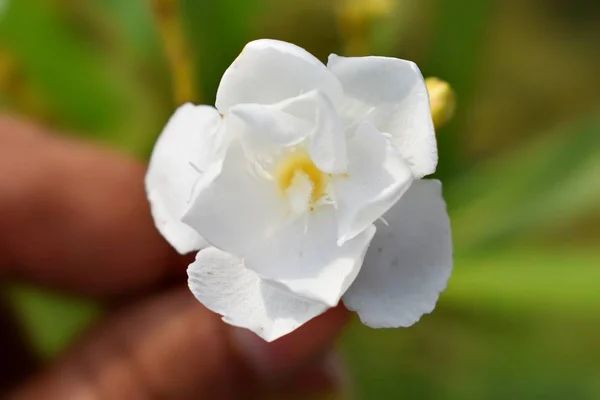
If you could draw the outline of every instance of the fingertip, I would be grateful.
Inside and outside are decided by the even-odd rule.
[[[326,353],[322,359],[293,376],[292,380],[286,385],[276,391],[277,398],[300,398],[323,399],[344,399],[351,398],[352,390],[345,361],[336,350],[331,350]]]
[[[344,306],[338,306],[317,317],[290,334],[269,343],[248,330],[237,328],[232,330],[232,340],[235,348],[260,378],[267,382],[274,383],[287,380],[294,372],[326,354],[336,338],[350,319],[350,313]]]
[[[10,278],[21,279],[86,296],[112,296],[144,290],[159,284],[172,274],[172,269],[184,271],[187,265],[185,258],[179,257],[158,232],[153,223],[143,184],[146,167],[134,159],[97,145],[55,135],[28,122],[0,115],[0,270]]]

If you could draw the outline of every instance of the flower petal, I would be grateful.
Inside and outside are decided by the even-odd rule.
[[[337,77],[342,84],[344,92],[348,99],[346,115],[356,121],[366,117],[382,132],[389,133],[394,143],[403,157],[410,165],[415,177],[420,178],[435,171],[438,159],[436,139],[431,114],[427,89],[421,73],[416,64],[400,59],[374,56],[346,58],[331,54],[327,66]]]
[[[390,226],[380,225],[366,256],[364,265],[355,281],[344,296],[343,301],[349,309],[357,311],[364,324],[373,327],[407,327],[417,322],[422,315],[432,311],[441,291],[445,290],[452,268],[452,248],[449,218],[446,211],[445,203],[441,195],[441,185],[439,181],[429,180],[419,180],[414,182],[402,199],[384,216]]]
[[[333,177],[332,184],[337,210],[339,243],[343,243],[347,240],[351,239],[373,223],[394,205],[408,189],[413,179],[411,170],[390,141],[371,124],[364,122],[357,127],[355,134],[347,141],[349,162],[347,174]]]
[[[251,103],[234,105],[230,110],[234,128],[240,135],[269,142],[269,144],[279,146],[291,146],[300,142],[305,139],[311,127],[310,121],[304,120],[279,109],[276,105],[266,105]]]
[[[318,92],[312,92],[314,100],[316,104],[314,126],[309,134],[310,138],[308,150],[311,158],[317,167],[322,171],[331,174],[337,174],[346,172],[347,167],[346,140],[342,125],[335,108],[332,102],[325,96]]]
[[[244,103],[273,104],[315,89],[323,91],[334,103],[342,99],[342,92],[340,84],[330,71],[317,59],[305,50],[295,45],[281,41],[266,39],[249,42],[241,53],[224,74],[217,91],[216,106],[223,115],[228,112],[229,108],[237,104]]]
[[[271,233],[271,230],[285,218],[285,203],[276,186],[252,161],[247,159],[239,141],[232,141],[222,164],[216,164],[206,173],[202,177],[198,183],[191,201],[182,219],[186,223],[195,229],[211,244],[218,248],[240,256],[264,237]]]
[[[189,103],[180,107],[171,118],[158,139],[151,157],[145,181],[146,189],[155,223],[161,233],[177,251],[183,254],[202,248],[207,244],[193,229],[180,221],[191,195],[193,186],[200,176],[198,169],[205,169],[217,157],[221,139],[221,118],[216,109],[208,106],[195,106]]]
[[[309,300],[318,301],[332,307],[336,305],[343,294],[355,278],[361,267],[365,253],[375,232],[375,226],[368,227],[362,233],[338,247],[336,241],[335,213],[332,206],[322,205],[309,212],[306,219],[299,218],[273,233],[273,235],[255,246],[252,252],[246,255],[245,260],[246,267],[255,271],[264,279],[290,292]]]
[[[207,308],[222,315],[224,321],[232,325],[249,329],[267,341],[272,341],[293,331],[308,321],[324,312],[328,307],[323,304],[298,298],[270,285],[259,278],[257,274],[244,267],[242,260],[232,255],[212,247],[208,247],[197,254],[195,262],[188,267],[188,284],[195,297]]]
[[[281,151],[281,147],[288,147],[298,144],[308,137],[308,151],[312,160],[319,169],[326,173],[342,173],[346,171],[347,162],[344,132],[335,108],[329,99],[319,91],[315,90],[273,105],[251,104],[240,104],[233,106],[230,110],[232,128],[241,135],[245,148],[250,148],[250,153],[261,159],[271,159]]]

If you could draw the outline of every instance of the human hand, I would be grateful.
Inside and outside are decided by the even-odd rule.
[[[110,303],[108,315],[63,355],[25,380],[7,397],[17,399],[228,399],[274,397],[279,398],[300,397],[333,389],[337,381],[330,365],[332,340],[347,321],[348,313],[342,308],[334,309],[274,343],[267,344],[250,332],[229,326],[197,302],[184,284],[184,270],[191,258],[178,256],[159,235],[153,224],[143,187],[145,168],[139,163],[100,147],[50,135],[31,125],[3,116],[0,120],[0,276],[3,281],[23,280],[68,292],[101,299]],[[9,354],[6,349],[12,349],[13,359],[2,358],[7,366],[18,365],[20,356],[7,334],[0,337],[0,354]],[[9,327],[3,321],[1,330]]]

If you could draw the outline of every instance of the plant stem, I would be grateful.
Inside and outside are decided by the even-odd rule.
[[[177,105],[187,102],[192,102],[199,103],[201,99],[197,90],[198,86],[194,73],[195,70],[191,52],[186,41],[181,18],[181,9],[179,0],[153,0],[152,5],[156,23],[162,38],[163,44],[171,74],[174,100]]]

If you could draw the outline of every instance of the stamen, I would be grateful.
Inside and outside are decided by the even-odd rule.
[[[389,227],[389,224],[387,220],[383,217],[383,216],[379,218],[379,222],[380,221],[385,225]]]
[[[285,195],[289,189],[294,183],[297,174],[302,174],[307,178],[312,187],[310,201],[314,206],[325,194],[329,178],[328,175],[319,170],[306,151],[295,151],[286,156],[279,164],[276,170],[275,176],[280,189],[281,193]]]

